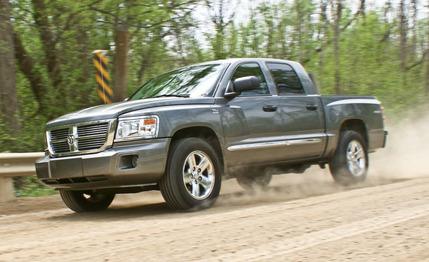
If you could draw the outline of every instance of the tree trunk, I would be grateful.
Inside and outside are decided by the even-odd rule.
[[[215,21],[215,28],[216,32],[215,39],[215,49],[214,47],[215,53],[215,59],[221,59],[225,58],[224,51],[224,46],[225,26],[224,19],[225,21],[224,12],[224,2],[225,1],[221,0],[220,3],[218,11],[218,17],[215,17],[211,19]]]
[[[425,61],[426,59],[425,80],[425,93],[428,98],[429,96],[429,44],[426,48],[426,54]],[[428,29],[426,34],[427,34],[426,38],[427,44],[429,41],[429,31]],[[426,6],[426,11],[428,15],[429,13],[429,2]]]
[[[178,54],[180,58],[180,64],[184,66],[185,65],[187,64],[186,54],[184,45],[183,40],[183,28],[180,27],[179,22],[178,24],[175,20],[171,23],[173,24],[173,28],[172,33],[174,36],[177,42],[177,46],[175,49]]]
[[[156,59],[157,56],[156,51],[161,45],[162,47],[162,36],[161,31],[162,30],[158,29],[154,31],[154,36],[152,37],[147,40],[138,40],[140,41],[144,41],[148,42],[148,46],[142,50],[141,54],[140,55],[140,63],[138,73],[137,75],[138,79],[138,83],[142,83],[144,79],[146,72],[147,69],[150,68]]]
[[[39,33],[45,55],[45,62],[48,72],[49,78],[54,88],[60,91],[58,95],[63,96],[61,90],[63,90],[61,83],[62,81],[60,71],[60,64],[58,60],[58,56],[56,50],[56,40],[52,30],[48,19],[49,15],[47,11],[44,0],[32,0],[33,8],[34,10],[33,15],[37,29]]]
[[[271,13],[267,15],[269,16],[264,16],[265,24],[268,30],[267,34],[267,38],[266,53],[267,57],[273,57],[275,48],[274,45],[274,41],[273,37],[275,33],[274,32],[274,24],[272,15]],[[271,12],[271,10],[267,11],[270,12]]]
[[[418,6],[418,1],[416,0],[411,0],[412,13],[411,15],[412,23],[411,32],[412,30],[412,35],[411,46],[410,51],[413,58],[415,59],[417,54],[417,33],[418,9],[417,4]]]
[[[406,72],[407,52],[407,26],[408,28],[407,18],[405,12],[405,5],[404,0],[401,0],[399,5],[400,26],[399,24],[400,38],[400,68],[402,72]]]
[[[301,63],[303,63],[303,52],[304,48],[303,43],[303,36],[304,16],[302,8],[302,1],[300,0],[296,1],[295,2],[295,6],[297,18],[297,22],[296,29],[297,35],[298,57],[298,61]]]
[[[231,17],[227,17],[225,7],[229,1],[222,0],[218,1],[218,5],[213,1],[206,0],[206,7],[214,12],[209,16],[215,28],[215,34],[214,39],[211,39],[211,43],[214,56],[215,59],[222,59],[226,58],[225,46],[225,31],[227,27],[232,21],[234,14],[231,15]]]
[[[215,25],[216,33],[215,37],[214,50],[214,57],[216,60],[225,58],[224,49],[224,25],[221,23]]]
[[[325,57],[325,51],[326,43],[328,40],[328,36],[329,22],[327,18],[327,8],[328,2],[327,4],[326,0],[321,0],[320,5],[320,9],[321,15],[320,20],[321,26],[320,24],[319,35],[320,48],[319,57],[319,73],[320,79],[322,79],[321,77],[324,73]]]
[[[14,47],[16,59],[19,68],[24,75],[27,79],[29,81],[32,92],[36,99],[39,105],[39,111],[43,112],[49,118],[51,117],[45,113],[47,113],[44,100],[47,92],[44,84],[43,83],[43,79],[39,72],[36,70],[34,62],[32,58],[28,53],[22,43],[21,39],[16,31],[14,34]]]
[[[426,95],[427,96],[429,96],[429,47],[426,54],[426,72],[425,83],[426,89],[425,87]]]
[[[114,101],[117,102],[124,100],[127,96],[128,66],[129,35],[128,26],[124,24],[118,24],[116,28],[115,41],[114,67]]]
[[[90,60],[89,54],[91,53],[89,46],[89,36],[87,31],[80,27],[77,27],[77,32],[76,39],[78,44],[79,52],[78,50],[79,59],[81,62],[81,72],[78,81],[82,86],[79,91],[74,93],[79,96],[77,100],[80,107],[87,107],[91,105],[91,101],[88,101],[88,89],[83,87],[87,87],[90,80],[91,73]]]
[[[341,67],[340,62],[340,35],[341,33],[340,24],[342,16],[342,0],[337,0],[336,3],[335,10],[334,35],[333,43],[334,45],[334,50],[335,72],[335,92],[336,94],[340,94],[342,93],[341,86],[341,75],[340,71]]]
[[[0,116],[4,119],[7,126],[10,130],[15,131],[19,129],[19,122],[17,117],[18,109],[16,86],[16,72],[14,47],[13,36],[13,30],[10,18],[10,7],[9,0],[0,0]]]
[[[366,0],[360,0],[359,12],[361,16],[362,15],[364,18],[366,15]]]

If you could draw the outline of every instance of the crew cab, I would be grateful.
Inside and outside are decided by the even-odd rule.
[[[328,165],[335,181],[343,185],[347,185],[364,181],[367,175],[369,153],[385,146],[387,133],[384,128],[382,107],[377,99],[371,96],[321,96],[310,76],[299,63],[285,60],[252,58],[214,61],[183,67],[161,75],[150,80],[137,89],[126,101],[93,107],[65,115],[47,123],[46,130],[47,148],[45,157],[36,162],[37,177],[44,183],[59,190],[62,199],[69,208],[77,212],[96,211],[108,208],[116,194],[139,192],[147,190],[160,190],[168,206],[178,210],[194,210],[211,206],[219,196],[222,179],[234,178],[246,189],[252,190],[256,187],[264,188],[269,185],[272,175],[293,172],[303,172],[311,165]]]

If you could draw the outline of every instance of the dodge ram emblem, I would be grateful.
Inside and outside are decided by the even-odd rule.
[[[76,143],[77,141],[75,136],[74,135],[70,135],[67,137],[67,141],[70,151],[76,151],[77,149],[77,143]]]
[[[73,135],[69,135],[67,138],[68,145],[71,147],[73,146],[75,141],[75,137]]]

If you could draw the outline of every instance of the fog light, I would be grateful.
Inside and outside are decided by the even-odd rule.
[[[136,155],[132,157],[132,162],[131,162],[134,169],[137,165],[138,156]]]
[[[121,156],[120,159],[119,168],[122,169],[129,169],[137,167],[138,155],[124,155],[126,156]]]

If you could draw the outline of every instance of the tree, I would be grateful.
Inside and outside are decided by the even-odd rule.
[[[114,65],[114,101],[118,102],[124,100],[125,97],[127,97],[128,71],[128,63],[129,41],[129,35],[128,26],[126,21],[121,21],[116,25],[115,34],[115,42]]]
[[[318,36],[319,48],[318,46],[319,54],[318,70],[320,76],[324,74],[325,58],[326,41],[328,40],[329,28],[330,25],[329,22],[327,14],[327,10],[328,4],[327,0],[320,0],[320,21],[318,27]]]
[[[425,92],[426,96],[428,96],[429,98],[429,48],[428,46],[426,53],[426,65],[425,82]]]
[[[45,114],[46,116],[50,116],[50,113],[47,107],[46,96],[47,90],[44,84],[43,79],[40,73],[36,69],[35,63],[24,46],[20,37],[18,33],[14,32],[14,51],[16,58],[17,63],[21,71],[25,76],[29,82],[32,92],[38,104],[38,108],[37,112]]]
[[[334,71],[335,77],[335,93],[337,94],[341,94],[342,90],[341,89],[341,77],[340,68],[341,66],[340,61],[341,63],[340,56],[340,40],[341,32],[340,25],[342,17],[343,5],[342,0],[336,0],[334,5],[333,3],[332,8],[334,11],[335,9],[334,18],[334,36],[333,40],[334,58],[335,67]]]
[[[411,13],[410,15],[412,23],[411,28],[410,28],[412,33],[411,46],[411,50],[410,50],[412,54],[416,54],[417,50],[417,33],[418,9],[418,1],[416,0],[411,0]]]
[[[366,0],[360,0],[359,11],[360,14],[365,17],[366,13]]]
[[[215,59],[222,59],[226,57],[225,49],[224,45],[225,39],[225,34],[227,26],[232,23],[234,18],[235,12],[228,12],[227,6],[228,1],[224,0],[211,1],[207,0],[205,2],[207,7],[209,11],[210,20],[211,20],[214,26],[215,30],[214,37],[210,40]],[[231,9],[234,10],[234,8]]]
[[[400,51],[399,49],[400,56],[400,68],[402,72],[406,72],[407,54],[407,39],[408,23],[405,10],[405,0],[400,0],[399,7],[399,18],[400,46]]]
[[[36,27],[39,33],[42,43],[45,56],[45,62],[49,76],[52,82],[53,87],[62,90],[61,79],[62,75],[60,71],[61,66],[59,60],[57,49],[57,42],[58,36],[55,36],[53,30],[51,30],[51,24],[48,19],[49,15],[50,15],[45,4],[45,0],[32,0],[33,8],[33,15]]]
[[[19,122],[17,118],[18,108],[16,86],[16,70],[13,34],[13,28],[11,22],[10,4],[8,0],[0,0],[0,115],[5,121],[8,127],[13,131],[19,130]]]
[[[425,55],[426,59],[425,85],[425,92],[427,97],[429,97],[429,23],[426,21],[427,26],[426,31],[426,51]],[[427,11],[429,14],[429,4],[427,4],[426,9],[427,7]]]
[[[303,54],[304,48],[302,48],[303,44],[303,38],[304,30],[303,25],[304,27],[304,21],[305,17],[303,11],[303,1],[298,0],[294,2],[296,14],[297,16],[297,22],[296,31],[295,29],[297,36],[298,56],[298,61],[302,62],[303,60]]]

